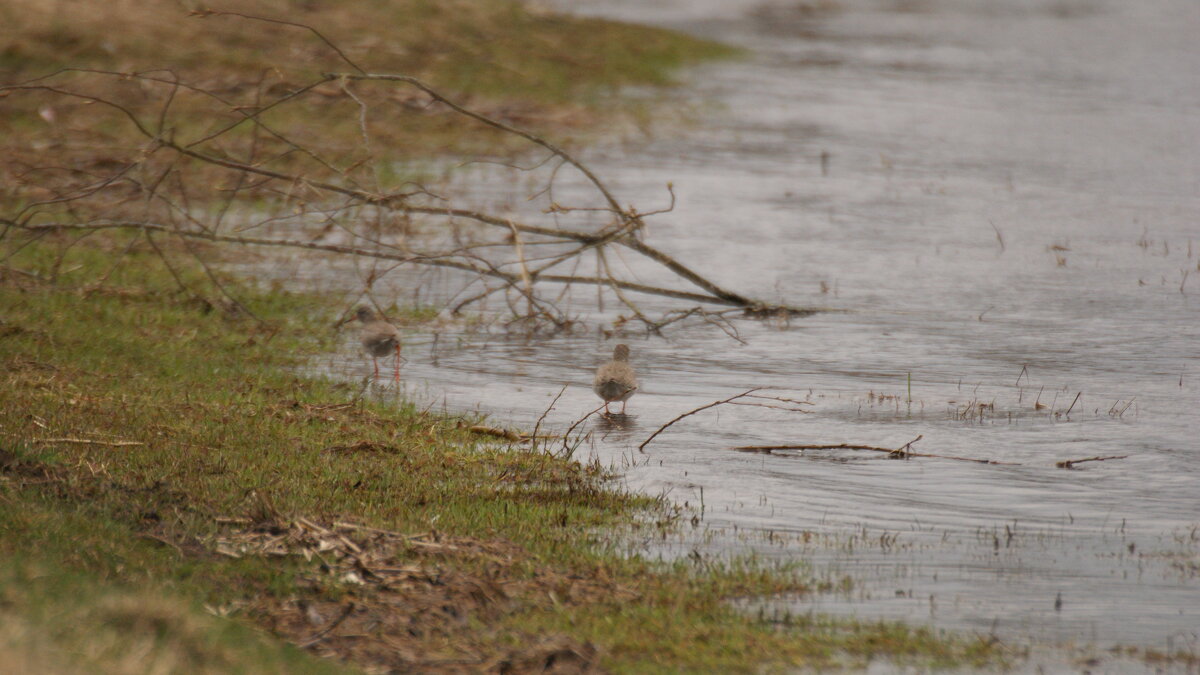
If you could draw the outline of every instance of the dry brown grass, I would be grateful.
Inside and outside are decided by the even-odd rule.
[[[412,535],[341,523],[318,523],[302,518],[259,523],[223,534],[214,543],[224,555],[318,558],[327,564],[319,574],[336,577],[354,588],[344,597],[262,597],[245,611],[274,633],[324,656],[390,672],[494,672],[587,671],[598,664],[598,648],[564,633],[527,634],[513,647],[497,650],[494,640],[496,621],[539,605],[545,610],[635,599],[639,593],[609,577],[569,574],[538,563],[524,549],[509,542],[429,533]],[[322,579],[312,578],[307,583],[322,586]]]

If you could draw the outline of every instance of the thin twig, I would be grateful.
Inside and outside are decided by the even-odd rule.
[[[1072,409],[1079,399],[1081,395],[1081,391],[1078,392],[1072,403],[1067,410],[1063,414],[1063,416],[1068,416]]]
[[[730,405],[736,406],[755,407],[767,409],[783,410],[791,412],[796,412],[806,414],[811,414],[811,411],[798,408],[794,408],[785,406],[778,406],[761,403],[731,402]]]
[[[540,416],[536,422],[533,432],[533,438],[536,439],[540,430],[541,426],[543,422],[565,391],[568,386],[565,383],[550,404]]]
[[[336,45],[315,28],[309,25],[300,23],[271,18],[226,11],[220,11],[205,8],[193,11],[192,16],[203,18],[210,16],[234,16],[250,20],[259,21],[300,28],[311,32],[338,54],[343,61],[360,73],[366,72],[354,62]]]
[[[999,244],[1001,249],[1001,253],[1004,253],[1006,249],[1005,241],[999,229],[995,223],[990,219],[987,220],[995,232],[997,240]]]
[[[911,446],[923,438],[923,434],[919,434],[917,437],[893,451],[892,454],[907,456],[911,454]]]
[[[707,409],[730,402],[749,395],[762,388],[754,388],[728,398],[705,405],[682,414],[671,420],[660,427],[644,441],[638,447],[639,452],[644,452],[644,447],[652,441],[656,436],[675,423],[684,418]]]
[[[489,126],[523,138],[561,157],[581,172],[597,189],[603,196],[615,213],[621,214],[623,218],[640,224],[640,220],[624,211],[614,197],[595,174],[564,150],[535,134],[516,128],[464,107],[456,103],[420,80],[410,76],[386,74],[361,74],[329,73],[324,76],[329,80],[350,79],[395,81],[409,84],[421,90],[432,98],[459,113]]]
[[[592,410],[574,422],[563,435],[563,452],[567,450],[571,432],[582,423],[593,415],[606,408],[607,403]]]
[[[1065,460],[1056,462],[1055,466],[1059,468],[1068,469],[1072,469],[1077,464],[1088,462],[1096,462],[1123,459],[1127,458],[1129,455],[1124,455],[1120,456],[1098,456],[1080,459],[1070,460]]]

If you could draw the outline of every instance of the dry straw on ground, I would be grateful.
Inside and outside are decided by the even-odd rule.
[[[598,649],[563,635],[531,636],[525,644],[500,654],[477,643],[472,622],[490,622],[523,607],[515,598],[541,597],[548,603],[610,602],[636,597],[635,592],[603,578],[586,578],[538,567],[531,573],[522,567],[529,557],[521,548],[507,543],[429,533],[405,534],[343,522],[320,524],[302,516],[256,523],[234,518],[224,520],[232,528],[206,543],[218,554],[238,558],[248,556],[283,558],[293,555],[321,562],[322,574],[354,590],[342,599],[298,600],[267,598],[245,609],[278,634],[309,650],[372,668],[450,672],[585,672],[596,668]],[[446,569],[440,562],[453,558],[475,572]],[[442,654],[430,653],[430,642],[442,645]]]

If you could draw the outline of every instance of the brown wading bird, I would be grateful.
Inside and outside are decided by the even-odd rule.
[[[633,394],[638,387],[635,371],[629,362],[629,347],[624,344],[618,344],[614,350],[612,360],[600,366],[595,376],[593,387],[595,393],[605,401],[605,415],[610,414],[608,408],[609,403],[620,401],[622,403],[621,414],[624,415],[626,402]]]
[[[362,324],[360,339],[364,350],[372,357],[375,377],[379,376],[378,358],[386,357],[394,353],[395,357],[394,379],[398,383],[400,378],[401,348],[401,342],[399,330],[395,326],[379,317],[369,307],[358,307],[356,317]]]

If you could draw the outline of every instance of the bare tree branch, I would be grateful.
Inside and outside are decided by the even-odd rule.
[[[409,265],[448,269],[472,275],[454,311],[504,291],[515,322],[547,322],[562,330],[575,322],[557,306],[575,285],[596,286],[601,303],[610,292],[651,332],[694,318],[713,324],[737,341],[741,339],[729,318],[735,310],[751,316],[796,315],[815,311],[759,301],[723,287],[641,238],[649,217],[673,211],[676,201],[673,185],[668,183],[669,206],[644,213],[620,201],[595,172],[571,152],[543,137],[456,101],[420,79],[401,74],[367,73],[315,27],[272,18],[204,9],[195,16],[228,16],[308,30],[356,72],[326,74],[304,85],[287,84],[280,95],[266,85],[265,76],[247,87],[254,98],[240,102],[165,69],[135,73],[67,68],[34,80],[0,87],[0,94],[64,98],[112,110],[129,125],[119,164],[91,172],[68,166],[32,168],[22,185],[37,185],[26,197],[18,189],[15,213],[0,216],[0,241],[13,250],[54,232],[94,233],[106,230],[138,231],[170,268],[180,288],[188,290],[153,234],[176,236],[221,292],[227,294],[200,250],[186,242],[204,240],[230,245],[290,248],[372,261],[363,282],[367,293],[386,274]],[[539,211],[517,218],[477,206],[462,188],[441,195],[411,181],[389,190],[382,185],[384,154],[375,146],[372,108],[389,84],[410,87],[457,117],[522,140],[542,158],[532,165],[476,159],[514,171],[526,172],[546,182],[529,197]],[[331,160],[309,138],[299,139],[265,121],[264,114],[312,99],[353,103],[358,134],[352,150]],[[613,269],[608,253],[629,250],[695,288],[688,290],[636,281],[640,268]],[[555,182],[563,179],[563,166],[577,170],[599,205],[563,206],[555,201]],[[95,92],[86,84],[99,80],[136,80],[154,103],[149,107]],[[696,304],[654,319],[630,294],[661,296]],[[237,116],[199,127],[186,119],[188,102],[200,101],[219,116]],[[439,235],[414,247],[406,231],[412,222]],[[590,276],[578,273],[579,265],[594,253],[598,272]],[[397,240],[387,228],[398,222],[404,233]],[[246,123],[254,125],[250,133],[231,133]],[[735,308],[718,312],[705,310],[710,304]],[[129,213],[133,201],[142,205],[138,214]],[[406,105],[410,114],[430,114]],[[29,235],[13,242],[13,231]],[[557,296],[543,290],[547,285],[557,288]]]

